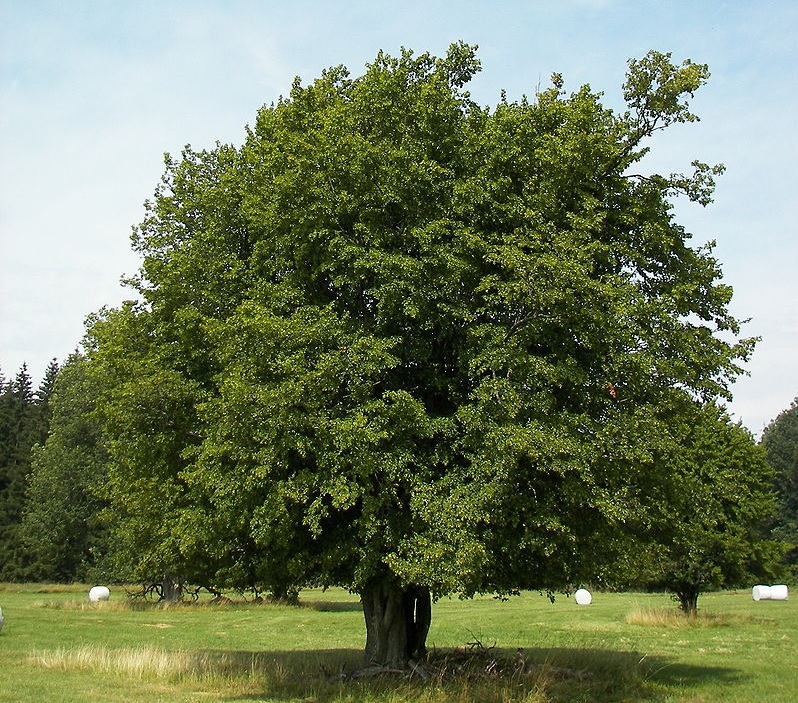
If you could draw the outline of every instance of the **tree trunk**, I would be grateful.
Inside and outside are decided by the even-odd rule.
[[[366,666],[377,666],[399,670],[406,669],[410,660],[423,658],[426,654],[426,640],[431,620],[431,601],[429,591],[425,588],[417,587],[403,588],[394,580],[374,581],[366,587],[361,594],[367,633],[365,653]]]
[[[282,585],[279,586],[274,586],[268,597],[270,602],[291,605],[299,605],[299,588]]]
[[[683,613],[688,616],[693,617],[697,617],[697,602],[700,592],[696,589],[686,589],[676,593],[679,601],[679,606]]]
[[[182,583],[174,580],[174,578],[169,574],[164,574],[162,582],[162,597],[166,602],[175,603],[182,600]]]

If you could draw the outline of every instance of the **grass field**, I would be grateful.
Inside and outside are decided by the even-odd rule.
[[[795,601],[752,601],[749,591],[704,594],[699,601],[700,617],[693,622],[681,619],[666,594],[595,594],[592,606],[577,607],[571,598],[561,597],[553,604],[537,593],[526,593],[505,603],[482,597],[471,601],[445,600],[435,603],[429,641],[433,658],[425,670],[427,678],[390,676],[350,679],[339,676],[360,666],[365,627],[356,597],[339,590],[302,592],[300,607],[241,603],[164,606],[130,603],[122,589],[113,589],[109,602],[89,605],[84,586],[0,585],[0,603],[7,621],[0,635],[0,699],[3,703],[128,702],[168,703],[216,701],[331,703],[432,703],[477,701],[511,703],[595,702],[786,703],[798,700],[798,608]]]

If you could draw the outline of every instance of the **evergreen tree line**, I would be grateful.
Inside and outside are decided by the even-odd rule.
[[[103,474],[102,443],[92,416],[93,396],[85,381],[85,360],[75,353],[61,367],[54,359],[49,365],[40,386],[35,391],[26,365],[9,381],[0,373],[0,555],[0,582],[67,582],[91,580],[105,576],[97,559],[105,550],[106,527],[101,520]]]
[[[24,542],[22,524],[28,497],[27,491],[34,448],[44,444],[49,430],[51,416],[50,401],[59,367],[53,360],[49,365],[39,388],[34,390],[32,379],[25,364],[12,379],[6,379],[0,370],[0,556],[0,581],[18,581],[27,580],[35,575],[36,569],[35,559]]]
[[[88,360],[76,352],[61,366],[53,359],[36,390],[25,364],[11,380],[0,375],[0,582],[67,582],[100,580],[119,581],[140,578],[128,563],[131,556],[121,544],[114,550],[108,540],[116,516],[106,502],[107,455],[100,421],[94,410],[100,390],[91,375]],[[726,587],[743,586],[754,573],[742,563],[754,564],[758,558],[749,553],[758,540],[743,540],[744,555],[730,547],[730,511],[703,524],[699,484],[703,481],[713,494],[719,492],[719,481],[724,481],[723,496],[738,495],[756,457],[766,456],[768,474],[772,471],[772,490],[749,493],[748,500],[757,502],[737,514],[740,529],[755,532],[762,545],[771,539],[780,545],[785,572],[766,560],[774,554],[765,550],[759,557],[760,572],[788,579],[798,568],[798,398],[768,425],[757,447],[749,432],[716,410],[716,434],[702,434],[693,427],[682,458],[686,465],[700,463],[706,467],[719,460],[722,465],[710,470],[710,483],[686,469],[682,503],[668,498],[672,513],[657,536],[662,544],[644,552],[630,552],[628,564],[622,558],[617,573],[618,585],[645,588],[662,588],[690,594],[683,581]],[[231,577],[227,583],[203,583],[208,588],[248,588],[253,584]],[[717,556],[725,551],[725,561],[740,559],[736,569]],[[696,572],[718,570],[713,585],[711,575]],[[153,573],[150,580],[163,581],[163,575]],[[711,558],[701,551],[715,550]]]

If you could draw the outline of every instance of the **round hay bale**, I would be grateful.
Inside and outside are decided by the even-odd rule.
[[[576,591],[574,595],[575,601],[577,605],[584,606],[592,604],[592,595],[587,589],[581,588]]]
[[[105,601],[109,599],[110,595],[110,590],[105,586],[95,586],[90,589],[88,596],[90,602]]]

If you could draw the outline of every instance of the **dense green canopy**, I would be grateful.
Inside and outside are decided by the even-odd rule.
[[[586,86],[566,96],[561,76],[533,98],[481,108],[463,89],[480,66],[473,47],[455,43],[443,59],[404,51],[398,59],[380,53],[360,78],[336,67],[305,87],[297,79],[288,97],[260,110],[242,148],[224,146],[167,159],[166,174],[133,240],[144,261],[136,285],[143,300],[98,316],[89,333],[90,355],[101,381],[112,458],[110,496],[118,511],[117,539],[135,543],[141,566],[201,581],[277,589],[311,583],[338,584],[363,593],[443,594],[562,588],[600,574],[627,517],[640,509],[659,423],[656,407],[673,394],[699,399],[721,397],[751,348],[726,308],[731,296],[709,247],[690,247],[688,234],[674,221],[668,197],[678,192],[706,204],[719,169],[695,162],[692,176],[631,175],[654,131],[695,118],[685,101],[708,77],[707,67],[653,52],[630,64],[624,91],[630,110],[615,114]],[[394,656],[376,648],[370,658],[386,662]]]

